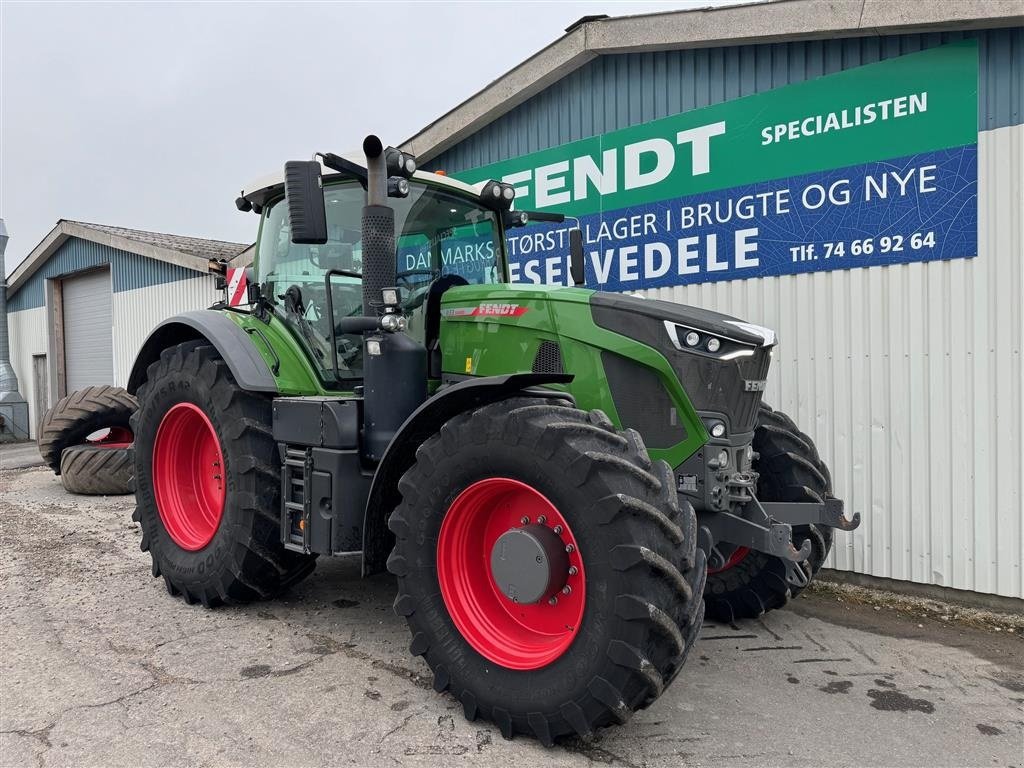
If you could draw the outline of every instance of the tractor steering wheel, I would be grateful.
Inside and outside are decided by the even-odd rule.
[[[412,281],[409,279],[413,276],[420,275],[432,278],[436,275],[435,270],[423,269],[419,269],[415,270],[409,270],[396,274],[396,280],[404,282],[406,287],[410,285]]]

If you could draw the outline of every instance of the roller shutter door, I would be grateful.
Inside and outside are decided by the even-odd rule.
[[[62,280],[63,316],[63,327],[67,393],[93,385],[113,383],[112,293],[109,269],[102,269]]]

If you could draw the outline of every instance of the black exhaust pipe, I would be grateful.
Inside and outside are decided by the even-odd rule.
[[[426,398],[426,349],[402,331],[364,334],[363,376],[364,380],[363,427],[363,455],[370,462],[379,462],[403,422]],[[369,134],[363,143],[367,172],[367,203],[362,212],[362,245],[363,315],[375,318],[385,313],[382,289],[396,287],[397,261],[394,209],[388,204],[388,176],[383,143],[378,137]]]
[[[382,289],[396,285],[396,250],[394,209],[388,205],[387,192],[387,174],[383,143],[376,135],[369,135],[364,139],[363,150],[366,158],[367,176],[367,204],[362,211],[362,238],[363,314],[367,316],[378,316],[383,314]]]

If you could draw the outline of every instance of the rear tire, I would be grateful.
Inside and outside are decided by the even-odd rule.
[[[753,468],[760,473],[757,490],[759,500],[821,503],[832,495],[830,474],[811,439],[785,414],[762,404],[752,446],[759,455]],[[742,618],[755,618],[770,610],[781,607],[805,589],[789,585],[785,580],[786,566],[782,559],[751,550],[737,562],[722,570],[708,575],[705,596],[708,615],[719,621],[728,622]],[[827,526],[806,525],[793,527],[793,543],[799,549],[805,540],[811,540],[811,555],[801,566],[810,582],[821,568],[832,547],[833,529]]]
[[[495,723],[506,738],[529,733],[548,746],[566,734],[589,738],[598,727],[621,722],[656,699],[679,672],[702,625],[705,555],[696,546],[696,523],[693,507],[677,500],[671,469],[663,462],[651,463],[637,431],[616,431],[604,413],[579,411],[563,401],[522,397],[495,403],[454,417],[418,448],[415,462],[398,483],[403,498],[388,522],[397,540],[387,568],[399,578],[395,612],[406,618],[412,635],[411,654],[423,656],[434,673],[434,690],[449,690],[462,703],[467,720],[479,717]],[[555,594],[567,603],[583,593],[582,620],[575,624],[570,610],[562,629],[574,634],[567,645],[540,647],[531,665],[528,650],[515,669],[487,657],[505,658],[501,632],[490,650],[480,638],[485,631],[462,633],[453,618],[463,606],[447,604],[443,586],[453,565],[438,559],[448,535],[443,527],[472,489],[486,482],[512,482],[550,505],[566,529],[558,532],[582,561],[566,582],[576,591]],[[497,589],[486,564],[491,552],[476,552],[464,561],[465,579]],[[488,508],[481,524],[505,514],[521,524],[519,509],[504,501]],[[525,611],[499,593],[508,614],[528,618]],[[552,604],[542,599],[525,610],[545,611]]]
[[[141,550],[151,553],[153,577],[162,576],[170,594],[210,607],[222,603],[242,603],[275,596],[313,571],[316,557],[285,551],[280,541],[279,505],[280,483],[276,445],[271,434],[271,400],[239,388],[225,363],[211,345],[199,340],[164,349],[159,360],[149,367],[146,380],[139,388],[140,407],[131,421],[135,436],[136,508],[133,518],[142,528]]]
[[[120,387],[101,385],[78,390],[61,399],[51,408],[46,411],[41,421],[37,443],[44,462],[57,474],[61,474],[61,460],[63,451],[68,447],[85,443],[89,435],[100,430],[109,428],[116,433],[116,442],[132,442],[128,431],[130,418],[139,405],[136,398]]]
[[[63,486],[70,493],[86,495],[123,495],[132,493],[134,489],[134,469],[132,449],[126,446],[106,446],[102,444],[90,445],[70,446],[64,450],[61,458],[60,475]]]

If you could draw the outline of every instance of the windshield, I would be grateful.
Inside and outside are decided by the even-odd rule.
[[[278,315],[288,322],[303,342],[324,379],[334,380],[331,328],[343,317],[362,315],[361,275],[362,271],[361,216],[367,195],[357,181],[346,181],[324,187],[329,240],[324,245],[299,245],[292,243],[287,208],[282,198],[265,209],[257,255],[257,275]],[[397,284],[402,290],[403,307],[409,318],[409,335],[424,342],[423,305],[431,282],[444,275],[453,275],[469,284],[495,283],[503,281],[501,237],[495,213],[468,199],[419,183],[411,183],[408,197],[388,200],[395,211]],[[337,334],[338,376],[345,380],[362,378],[362,339],[359,335]],[[333,274],[330,281],[333,318],[328,313],[326,271],[339,269],[348,275]]]

